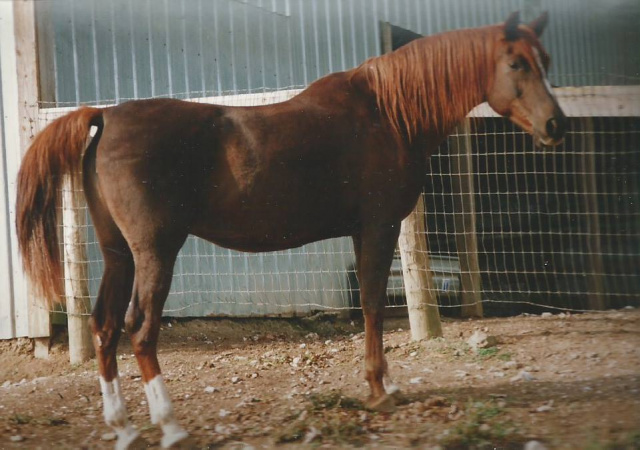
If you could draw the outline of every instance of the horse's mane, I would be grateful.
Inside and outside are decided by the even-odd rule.
[[[369,86],[376,95],[379,109],[386,115],[395,131],[411,140],[419,133],[431,131],[445,134],[476,105],[482,101],[485,93],[494,42],[498,26],[448,32],[416,40],[391,53],[370,59],[361,65],[357,70],[363,70]]]

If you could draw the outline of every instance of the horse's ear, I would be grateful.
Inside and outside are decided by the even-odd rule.
[[[548,11],[544,11],[539,17],[528,24],[529,28],[534,31],[539,38],[543,32],[548,24],[549,16]]]
[[[520,15],[519,10],[510,14],[506,21],[504,25],[504,29],[505,37],[507,41],[513,41],[517,40],[519,36],[518,33],[518,27],[520,23]]]

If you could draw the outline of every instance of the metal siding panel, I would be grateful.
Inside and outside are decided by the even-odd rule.
[[[287,9],[290,14],[290,19],[286,37],[284,38],[287,43],[290,56],[289,61],[289,70],[293,85],[298,85],[303,86],[308,84],[308,69],[306,63],[306,51],[304,42],[305,38],[301,29],[304,25],[300,18],[301,13],[299,2],[295,2],[291,3],[291,0],[287,0]]]
[[[118,86],[118,93],[114,96],[122,99],[128,99],[135,98],[134,89],[134,64],[133,53],[135,49],[132,45],[132,30],[130,26],[129,4],[128,0],[114,0],[112,3],[112,22],[113,38],[112,42],[113,46],[113,59],[117,66],[115,69],[115,76]]]
[[[71,51],[72,43],[70,21],[68,15],[70,0],[60,0],[58,7],[52,9],[52,20],[54,23],[54,38],[56,43],[55,50],[55,58],[57,62],[57,70],[55,75],[56,85],[56,100],[61,103],[75,101],[75,83],[73,79],[73,56]]]
[[[188,76],[184,61],[186,50],[182,35],[182,27],[184,19],[181,10],[181,2],[173,0],[165,0],[166,9],[165,24],[165,30],[168,53],[167,64],[170,77],[170,93],[177,98],[188,98],[189,87],[187,82]]]
[[[269,86],[278,89],[282,88],[285,84],[283,84],[281,65],[281,60],[285,57],[279,45],[279,23],[284,19],[279,15],[273,12],[269,18],[265,18],[264,24],[265,48],[265,54],[262,55],[265,65],[265,77],[268,82]],[[272,9],[276,11],[276,1],[268,0]],[[270,57],[268,50],[272,51],[273,57]]]
[[[212,25],[214,20],[213,13],[213,8],[211,8],[209,3],[203,0],[198,0],[198,34],[197,38],[198,46],[198,56],[193,58],[198,61],[201,77],[200,83],[201,89],[205,95],[217,95],[217,63],[215,51],[215,44],[216,40],[215,29]]]
[[[338,30],[334,28],[333,24],[336,23],[335,19],[337,11],[332,7],[334,6],[331,0],[323,0],[323,14],[320,21],[323,23],[326,34],[326,56],[328,63],[328,73],[335,72],[341,70],[340,65],[339,52],[334,50],[336,43],[339,46],[338,38],[339,40]]]
[[[371,9],[367,7],[366,2],[370,0],[360,0],[360,7],[359,7],[361,19],[360,20],[361,27],[362,45],[362,59],[357,63],[359,64],[361,63],[372,55],[370,48],[371,48],[370,36],[374,35],[369,31],[369,14],[371,13]]]
[[[266,43],[265,27],[271,14],[259,4],[253,8],[245,8],[244,23],[245,23],[244,30],[247,40],[247,44],[246,57],[251,74],[251,82],[247,87],[251,90],[265,90],[265,88],[273,87],[272,78],[267,76],[265,59]],[[273,53],[272,48],[269,53]]]
[[[352,58],[350,62],[350,67],[356,67],[362,59],[359,53],[357,22],[358,22],[356,9],[354,4],[356,0],[345,0],[348,6],[348,11],[347,13],[350,33],[348,35],[350,38],[349,46],[351,51],[350,50],[350,54]]]
[[[163,4],[159,2],[154,3],[150,2],[150,7],[147,13],[149,17],[148,23],[149,51],[153,96],[160,96],[167,95],[170,91],[169,76],[167,62],[170,53],[167,51]]]
[[[230,45],[225,49],[231,54],[231,61],[230,65],[232,84],[232,92],[237,93],[248,87],[247,83],[247,72],[245,66],[245,70],[240,70],[244,64],[242,59],[244,46],[244,37],[241,31],[241,22],[238,16],[241,11],[240,5],[238,5],[233,2],[228,2],[226,10],[228,15],[227,18],[230,28]]]
[[[421,0],[376,0],[373,5],[363,0],[315,0],[306,2],[282,0],[254,0],[250,3],[210,1],[124,2],[75,2],[60,0],[53,12],[55,34],[58,96],[61,102],[113,100],[117,94],[123,98],[156,96],[188,91],[240,91],[306,84],[330,71],[352,68],[379,51],[377,21],[383,19],[428,35],[449,29],[495,23],[504,20],[508,13],[522,8],[522,1]],[[576,0],[562,2],[544,1],[540,9],[550,9],[552,24],[545,38],[554,57],[554,79],[563,84],[636,83],[640,56],[633,45],[622,45],[622,39],[638,42],[637,20],[639,7],[630,0],[623,1],[613,9],[592,0],[581,3]],[[95,25],[88,18],[95,7]],[[91,91],[99,90],[97,98]],[[553,26],[560,21],[563,27]]]
[[[235,68],[234,55],[232,48],[234,44],[232,30],[233,32],[229,11],[230,5],[220,2],[214,2],[214,14],[216,14],[216,24],[220,31],[217,34],[217,41],[216,45],[218,51],[217,56],[220,63],[219,69],[220,71],[220,92],[236,92],[237,83],[235,79],[234,72]]]
[[[268,86],[272,86],[270,76],[268,78],[265,57],[267,35],[265,29],[267,22],[267,17],[263,8],[263,0],[258,0],[258,6],[261,13],[257,20],[258,24],[257,43],[254,43],[253,48],[255,52],[255,57],[259,62],[258,70],[262,88],[267,88]],[[271,37],[270,33],[268,36]]]
[[[100,95],[97,102],[113,102],[116,98],[116,79],[117,79],[113,57],[114,53],[113,43],[114,39],[114,32],[111,26],[111,11],[110,2],[105,2],[95,1],[95,34],[99,71],[92,76],[99,78],[99,89]],[[93,58],[89,59],[86,54],[79,54],[80,67],[93,66],[94,62]]]
[[[135,89],[133,93],[133,97],[138,98],[148,98],[154,95],[155,84],[154,69],[151,64],[152,60],[151,53],[151,44],[149,32],[149,16],[146,2],[138,1],[136,2],[130,2],[128,7],[129,11],[128,26],[132,37],[131,48],[131,58],[135,57],[135,66],[134,70],[136,77]]]
[[[316,79],[317,79],[317,65],[314,55],[313,36],[311,28],[311,9],[309,6],[309,2],[300,2],[298,6],[298,18],[300,25],[298,38],[301,42],[302,59],[301,63],[303,67],[303,75],[304,85],[307,85]]]
[[[93,29],[91,17],[91,6],[88,2],[84,8],[77,8],[72,5],[69,9],[69,13],[72,25],[72,37],[75,43],[74,54],[74,64],[76,76],[74,78],[76,82],[77,100],[81,103],[91,102],[95,100],[96,90],[96,76],[93,61],[94,57],[93,46]]]
[[[343,8],[343,4],[341,0],[335,0],[333,7],[337,12],[336,16],[337,26],[337,33],[334,32],[334,36],[337,36],[338,42],[333,48],[339,51],[340,70],[347,70],[347,46],[345,42],[347,34],[345,30],[346,25],[345,22],[345,16]]]

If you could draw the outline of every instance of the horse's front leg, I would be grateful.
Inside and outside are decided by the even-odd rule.
[[[132,346],[140,368],[149,407],[151,422],[160,426],[163,432],[161,444],[164,448],[171,447],[178,443],[182,444],[188,436],[187,432],[180,426],[175,418],[170,397],[162,376],[157,356],[157,343],[161,322],[162,310],[169,291],[171,280],[175,255],[161,257],[157,253],[146,253],[136,254],[136,268],[132,299],[125,319],[128,332],[131,336]]]
[[[389,412],[395,410],[395,401],[386,391],[384,385],[384,378],[388,370],[383,349],[383,323],[387,283],[394,252],[400,229],[400,223],[387,225],[372,225],[353,237],[360,291],[360,296],[365,322],[365,377],[370,387],[370,396],[366,403],[367,407],[375,411]]]

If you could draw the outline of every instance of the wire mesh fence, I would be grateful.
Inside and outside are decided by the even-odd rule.
[[[639,121],[635,118],[597,118],[573,118],[563,145],[550,150],[535,149],[530,138],[505,119],[491,118],[476,119],[469,137],[473,153],[475,219],[480,273],[482,281],[481,293],[487,314],[510,314],[529,310],[539,311],[541,306],[556,309],[587,310],[596,304],[602,307],[619,307],[638,304],[640,289],[637,266],[640,261],[640,210],[638,206],[640,187]],[[427,238],[431,252],[457,257],[456,235],[469,232],[460,228],[455,216],[463,213],[456,210],[452,181],[457,176],[457,157],[450,154],[451,141],[465,136],[453,135],[430,160],[431,168],[425,187]]]

